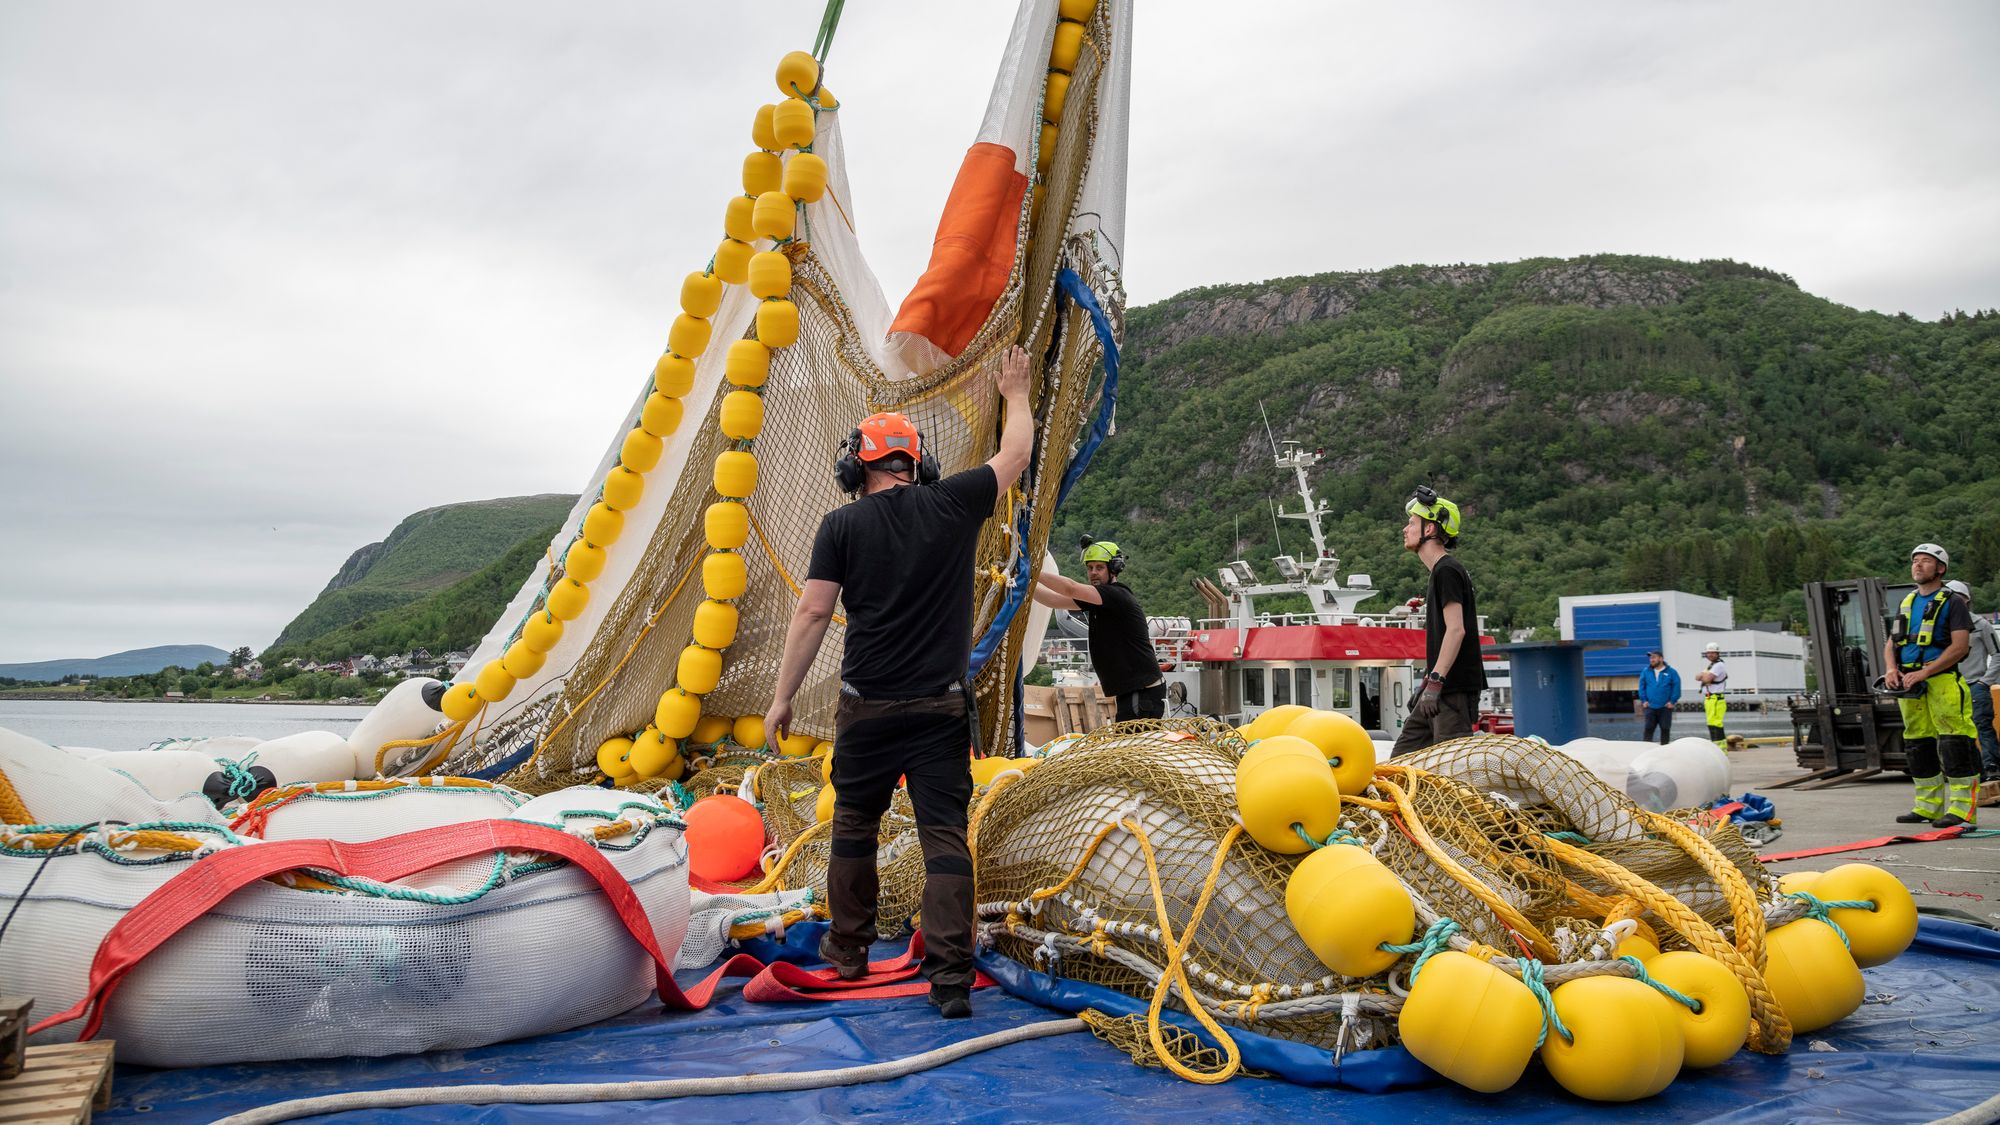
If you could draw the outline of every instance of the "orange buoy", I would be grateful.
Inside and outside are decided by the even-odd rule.
[[[731,882],[743,879],[756,871],[765,845],[765,829],[758,810],[751,803],[733,795],[717,794],[696,802],[685,815],[685,834],[690,870],[694,877],[711,882]]]

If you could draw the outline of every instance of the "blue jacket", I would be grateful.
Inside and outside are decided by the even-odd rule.
[[[1677,671],[1670,666],[1663,665],[1657,672],[1649,666],[1641,671],[1639,677],[1638,696],[1647,708],[1657,709],[1668,707],[1679,701],[1682,693],[1680,678]]]

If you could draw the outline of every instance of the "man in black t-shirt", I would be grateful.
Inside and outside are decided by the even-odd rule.
[[[972,711],[967,679],[973,617],[973,579],[978,536],[1001,494],[1013,486],[1028,463],[1033,438],[1028,355],[1017,346],[1005,352],[996,382],[1006,410],[1000,448],[986,464],[943,478],[916,427],[901,414],[872,414],[852,433],[835,474],[856,501],[826,514],[817,532],[803,590],[787,631],[780,672],[765,723],[781,737],[790,734],[793,699],[819,649],[838,600],[847,613],[832,774],[835,797],[828,879],[831,926],[819,950],[844,980],[866,975],[868,950],[877,936],[877,836],[900,776],[907,778],[927,875],[921,905],[926,945],[922,971],[931,986],[930,1001],[947,1018],[969,1017],[973,962],[973,869],[966,839]]]
[[[1449,551],[1456,543],[1461,524],[1459,508],[1427,486],[1420,486],[1404,508],[1409,517],[1403,530],[1403,547],[1415,553],[1431,572],[1426,602],[1426,670],[1423,683],[1392,752],[1393,757],[1471,733],[1477,717],[1479,693],[1486,685],[1480,650],[1475,593],[1467,570]]]
[[[1103,692],[1115,700],[1117,722],[1162,718],[1165,707],[1165,685],[1145,614],[1133,592],[1117,580],[1127,558],[1114,542],[1084,539],[1083,562],[1089,583],[1078,582],[1045,569],[1038,577],[1035,599],[1050,608],[1081,611],[1089,623],[1089,656]]]

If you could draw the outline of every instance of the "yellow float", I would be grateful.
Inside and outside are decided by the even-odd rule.
[[[1552,990],[1553,1008],[1568,1037],[1552,1030],[1540,1052],[1551,1075],[1568,1091],[1591,1100],[1622,1102],[1647,1098],[1665,1089],[1680,1072],[1686,1047],[1674,1003],[1650,986],[1633,979],[1608,976],[1589,976],[1565,982]]]
[[[1519,980],[1486,962],[1457,951],[1444,951],[1428,959],[1417,976],[1397,1017],[1401,1044],[1427,1066],[1460,1085],[1479,1092],[1494,1093],[1507,1089],[1518,1081],[1535,1052],[1544,1012],[1534,993]]]

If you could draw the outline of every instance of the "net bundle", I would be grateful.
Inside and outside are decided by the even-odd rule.
[[[1117,724],[1091,733],[975,800],[973,833],[980,918],[997,951],[1042,971],[1153,1000],[1154,1007],[1196,1014],[1220,1029],[1243,1029],[1340,1052],[1394,1044],[1412,970],[1438,951],[1467,951],[1548,988],[1583,976],[1638,976],[1637,963],[1615,960],[1620,938],[1634,930],[1650,933],[1662,950],[1692,949],[1723,961],[1745,981],[1755,1019],[1752,1046],[1782,1051],[1791,1031],[1760,978],[1765,928],[1800,916],[1796,902],[1780,897],[1734,829],[1703,817],[1646,813],[1572,760],[1530,740],[1481,734],[1378,767],[1368,793],[1343,798],[1339,828],[1323,846],[1363,848],[1390,870],[1414,903],[1418,936],[1386,971],[1358,978],[1331,973],[1302,938],[1287,910],[1287,882],[1306,857],[1261,848],[1240,829],[1233,781],[1247,744],[1238,732],[1207,719]],[[1223,1072],[1201,1067],[1223,1037],[1210,1035],[1196,1045],[1156,1027],[1141,1055],[1197,1078]],[[1132,1043],[1130,1027],[1109,1038]]]

